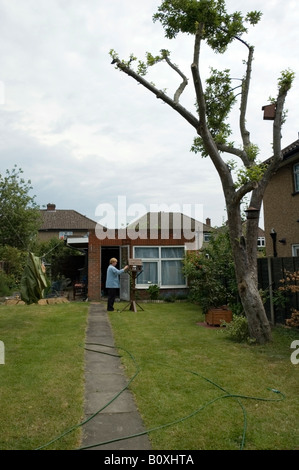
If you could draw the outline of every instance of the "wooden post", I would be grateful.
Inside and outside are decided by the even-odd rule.
[[[275,323],[274,309],[273,300],[273,290],[272,286],[273,282],[272,277],[272,272],[271,259],[269,256],[267,260],[268,272],[269,288],[269,292],[270,310],[271,322],[273,326]]]

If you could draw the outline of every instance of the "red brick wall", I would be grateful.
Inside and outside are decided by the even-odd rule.
[[[137,238],[136,240],[126,239],[107,239],[101,240],[96,237],[95,232],[90,232],[89,237],[88,262],[88,299],[96,301],[101,299],[101,247],[129,245],[130,247],[130,255],[132,258],[133,252],[133,246],[145,246],[178,245],[183,245],[191,240],[186,240],[182,237],[182,239],[174,238],[170,230],[169,238],[165,239],[162,238],[160,233],[157,239],[145,239]]]
[[[89,235],[88,260],[88,300],[100,300],[101,294],[101,244],[97,243],[101,240],[98,240],[92,232]]]

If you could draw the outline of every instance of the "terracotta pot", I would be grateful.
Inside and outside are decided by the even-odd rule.
[[[223,307],[209,309],[205,317],[206,322],[208,325],[219,326],[221,325],[222,321],[224,321],[228,323],[232,321],[232,312],[228,307],[224,306],[221,306]]]

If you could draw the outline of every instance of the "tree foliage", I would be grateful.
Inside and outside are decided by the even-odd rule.
[[[30,180],[26,182],[22,177],[23,170],[15,166],[12,170],[7,170],[4,175],[0,174],[0,245],[6,245],[25,250],[29,249],[31,244],[34,240],[41,222],[39,209],[34,200],[36,198],[29,194],[32,189]]]

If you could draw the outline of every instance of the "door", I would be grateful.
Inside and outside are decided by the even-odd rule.
[[[120,300],[130,301],[130,275],[127,273],[122,273],[120,276]],[[126,265],[128,264],[129,254],[129,246],[121,246],[120,249],[120,266],[121,268]]]

